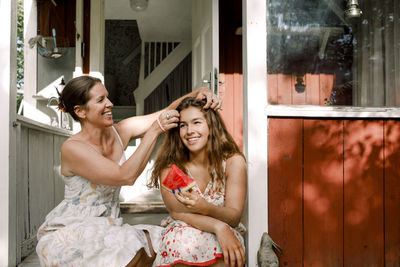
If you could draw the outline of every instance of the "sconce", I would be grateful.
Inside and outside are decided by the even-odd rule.
[[[132,10],[137,11],[143,11],[147,8],[148,4],[148,1],[150,0],[129,0],[130,2],[130,8],[131,6]]]
[[[348,0],[347,3],[347,8],[344,12],[346,17],[349,18],[359,18],[362,14],[362,12],[360,8],[359,7],[358,0]]]
[[[303,93],[305,91],[306,85],[302,82],[304,82],[303,80],[303,76],[299,75],[296,76],[296,81],[297,81],[295,85],[295,89],[297,93]]]

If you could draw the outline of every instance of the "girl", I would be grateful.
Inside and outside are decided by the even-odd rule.
[[[148,225],[134,225],[122,224],[119,207],[119,196],[120,186],[133,184],[146,166],[159,135],[164,131],[176,127],[179,120],[176,108],[180,99],[172,103],[167,109],[147,115],[128,118],[114,125],[112,115],[112,104],[108,98],[108,92],[99,79],[88,76],[80,76],[67,83],[59,98],[59,108],[81,123],[81,131],[73,135],[65,141],[61,148],[61,171],[65,184],[65,199],[48,214],[37,235],[38,239],[36,250],[42,266],[108,266],[112,267],[133,266],[150,266],[154,260],[153,245],[156,252],[161,238],[161,227]],[[200,99],[207,98],[208,107],[219,108],[221,104],[217,97],[208,88],[201,88],[187,95]],[[142,138],[140,144],[133,155],[126,160],[123,152],[131,139]]]
[[[239,232],[245,230],[240,221],[245,203],[247,178],[246,173],[245,158],[227,130],[219,114],[213,110],[207,110],[203,109],[205,102],[198,102],[193,98],[185,98],[176,109],[180,114],[179,127],[169,130],[157,155],[151,179],[150,186],[158,187],[159,179],[164,180],[172,164],[175,164],[190,177],[195,180],[196,184],[189,193],[181,191],[171,193],[161,187],[162,196],[170,215],[161,223],[164,228],[158,254],[155,262],[156,266],[194,266],[243,266],[245,259],[243,239]]]

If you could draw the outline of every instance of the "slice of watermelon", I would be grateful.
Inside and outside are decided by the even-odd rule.
[[[162,187],[171,192],[173,190],[177,191],[178,186],[182,191],[186,191],[192,188],[196,183],[193,179],[189,177],[180,169],[174,164],[173,164],[170,169],[166,177],[162,183]]]

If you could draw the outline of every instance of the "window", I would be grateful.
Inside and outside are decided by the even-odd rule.
[[[394,107],[400,105],[400,78],[395,75],[400,69],[400,35],[400,0],[387,0],[383,1],[367,0],[360,1],[340,0],[301,0],[291,1],[267,0],[267,66],[268,98],[269,104],[294,105],[349,106],[372,107]],[[355,12],[352,17],[345,14],[352,8]],[[358,17],[357,11],[363,12]],[[356,5],[350,7],[350,2]]]

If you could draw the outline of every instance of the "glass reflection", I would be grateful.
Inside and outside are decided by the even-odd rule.
[[[399,49],[400,39],[399,0],[385,0],[381,1],[367,0],[360,1],[354,0],[293,0],[287,1],[267,0],[267,53],[268,95],[270,104],[284,104],[295,105],[299,104],[324,105],[383,106],[398,106],[400,102],[400,79],[394,74],[399,71],[400,64]]]

